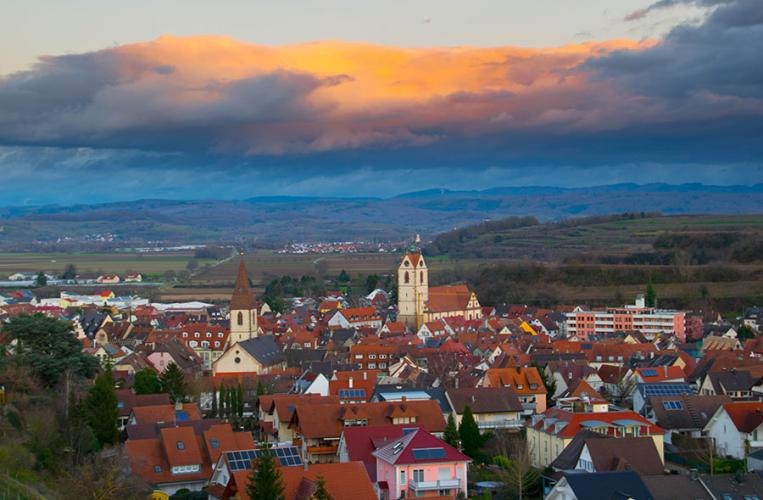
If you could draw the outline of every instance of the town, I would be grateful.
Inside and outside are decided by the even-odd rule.
[[[289,296],[278,313],[253,292],[245,261],[241,257],[230,300],[222,305],[201,302],[159,303],[135,296],[121,297],[106,288],[90,295],[62,291],[58,297],[39,299],[28,289],[0,293],[2,359],[0,366],[3,441],[0,456],[14,457],[3,465],[20,478],[67,465],[69,486],[84,480],[96,481],[94,488],[115,488],[153,498],[258,499],[258,492],[279,487],[283,498],[396,499],[405,497],[582,499],[622,494],[632,498],[675,498],[676,490],[694,498],[756,498],[763,486],[763,370],[763,309],[748,307],[740,317],[724,318],[717,311],[663,310],[651,284],[631,303],[596,308],[574,303],[543,308],[514,304],[484,305],[465,283],[430,287],[427,261],[416,243],[401,254],[392,287],[354,295],[337,288],[321,296]],[[57,403],[66,417],[40,416],[40,400],[51,397],[45,388],[58,388]],[[60,427],[61,436],[43,432],[39,425]]]

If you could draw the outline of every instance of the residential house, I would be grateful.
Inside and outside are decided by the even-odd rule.
[[[587,430],[597,432],[603,435],[616,438],[648,436],[652,438],[663,462],[663,440],[664,430],[633,411],[590,412],[580,413],[558,408],[551,408],[542,414],[533,416],[532,422],[527,428],[527,437],[528,449],[534,466],[541,467],[548,466],[574,438],[580,430]]]
[[[206,425],[189,425],[165,427],[160,428],[152,434],[128,439],[126,445],[131,471],[153,487],[168,495],[173,494],[182,489],[199,490],[206,484],[221,453],[229,450],[248,449],[256,448],[250,432],[234,432],[229,424],[207,422]]]
[[[319,476],[323,478],[325,489],[333,500],[379,500],[362,463],[358,462],[313,464],[302,467],[280,467],[281,479],[284,486],[283,500],[304,500],[314,498]],[[232,473],[228,486],[223,494],[221,499],[252,500],[247,491],[250,471],[243,470]]]
[[[481,430],[494,429],[517,428],[523,425],[521,417],[523,410],[522,404],[513,389],[509,387],[481,387],[477,388],[446,389],[446,397],[454,415],[457,425],[460,425],[466,407],[468,406],[473,414],[478,426]]]
[[[376,458],[376,477],[382,493],[382,498],[395,499],[404,497],[433,496],[454,496],[460,493],[467,494],[467,468],[470,458],[425,430],[421,429],[412,429],[403,436],[377,449],[373,454]]]
[[[388,369],[390,365],[394,363],[396,359],[397,347],[392,345],[370,344],[353,345],[350,349],[350,362],[360,364],[360,369],[369,370],[378,369],[384,371]]]
[[[664,466],[653,440],[648,437],[632,437],[615,439],[593,432],[584,430],[579,433],[554,461],[549,465],[555,470],[564,471],[606,472],[611,471],[633,470],[643,475],[658,475],[664,473]]]
[[[512,389],[520,399],[524,409],[523,415],[530,415],[534,413],[543,413],[546,409],[546,404],[547,392],[541,376],[536,367],[523,367],[515,368],[491,368],[487,370],[482,380],[481,386],[486,387],[508,387]]]
[[[585,473],[573,472],[565,474],[556,484],[552,490],[545,496],[545,500],[572,500],[613,499],[617,498],[633,500],[654,500],[653,496],[638,473],[634,471],[618,471],[616,472],[607,472]]]
[[[692,393],[683,393],[674,395],[655,395],[649,397],[650,419],[666,431],[665,438],[665,443],[672,443],[674,433],[696,438],[700,437],[704,428],[721,405],[732,402],[730,397],[723,395],[696,395]]]
[[[329,328],[344,328],[342,329],[352,328],[370,327],[378,329],[382,327],[382,318],[375,307],[360,307],[358,308],[350,308],[337,310],[328,321]]]
[[[636,412],[645,416],[651,415],[651,411],[650,398],[654,396],[679,396],[685,394],[695,394],[695,387],[687,383],[676,382],[674,383],[638,383],[633,391],[632,404],[632,409]]]
[[[733,402],[720,405],[703,429],[704,433],[712,439],[717,454],[721,456],[729,456],[739,459],[743,459],[752,451],[763,448],[763,402]]]
[[[290,425],[296,438],[302,442],[303,455],[309,462],[327,462],[336,460],[337,448],[344,427],[401,424],[417,424],[430,432],[440,434],[444,431],[445,423],[440,407],[437,402],[432,400],[418,401],[407,401],[352,404],[321,404],[317,405],[301,403],[296,404]]]
[[[341,463],[356,461],[362,462],[373,484],[377,483],[376,457],[372,454],[376,450],[402,437],[411,430],[421,428],[416,424],[399,425],[381,425],[344,428],[339,442],[337,454]]]

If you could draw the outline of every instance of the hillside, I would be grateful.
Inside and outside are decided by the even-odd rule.
[[[694,185],[619,185],[572,189],[537,187],[499,187],[484,191],[449,191],[440,189],[406,194],[392,198],[320,198],[275,196],[236,201],[199,200],[195,201],[148,200],[93,205],[0,208],[0,249],[24,251],[35,250],[108,249],[151,244],[227,243],[237,242],[260,247],[279,245],[289,241],[402,241],[419,232],[426,238],[454,228],[509,216],[532,216],[541,221],[554,221],[585,216],[640,211],[646,208],[666,214],[742,214],[763,213],[763,186],[741,186],[725,187]]]
[[[634,213],[621,215],[585,217],[556,222],[541,223],[532,218],[515,217],[481,223],[441,234],[424,250],[427,255],[464,258],[501,259],[531,259],[536,261],[581,263],[658,265],[687,264],[701,265],[716,262],[750,263],[763,259],[763,215],[746,215],[724,216],[720,215],[666,216],[656,213]]]

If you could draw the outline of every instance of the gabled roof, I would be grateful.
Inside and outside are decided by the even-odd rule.
[[[284,467],[280,468],[281,475],[284,486],[284,498],[298,500],[308,500],[314,492],[318,476],[322,476],[325,482],[326,489],[333,500],[377,500],[373,486],[361,461],[341,463],[309,464],[306,471],[301,467]],[[246,500],[242,494],[242,500]]]
[[[448,444],[422,429],[417,429],[409,432],[403,436],[376,450],[372,453],[378,459],[390,464],[401,465],[411,465],[453,462],[470,462],[470,458]]]
[[[433,400],[420,400],[418,401],[367,403],[351,404],[324,404],[316,405],[296,404],[291,424],[297,428],[297,432],[308,438],[339,437],[345,427],[343,423],[354,415],[364,415],[368,426],[393,424],[393,413],[402,412],[406,415],[416,415],[416,423],[431,432],[442,432],[446,426],[443,415],[437,402]]]
[[[197,404],[182,404],[182,409],[176,410],[175,406],[171,404],[148,406],[134,407],[132,413],[135,418],[137,425],[146,424],[154,424],[162,422],[166,423],[170,423],[181,420],[186,421],[201,420],[201,413]]]
[[[519,368],[513,367],[507,368],[491,368],[487,370],[486,376],[489,380],[489,386],[494,387],[511,387],[518,395],[533,394],[546,394],[547,392],[537,368],[533,367],[523,367]]]
[[[732,402],[730,397],[723,395],[697,395],[691,394],[655,396],[649,397],[649,402],[655,416],[656,422],[660,427],[670,430],[677,429],[703,429],[721,405]]]
[[[468,404],[473,413],[490,413],[521,412],[523,408],[516,394],[512,388],[506,387],[483,387],[479,388],[470,388],[448,389],[446,393],[457,414],[462,414]]]
[[[343,437],[346,448],[349,461],[361,461],[365,466],[368,474],[372,481],[376,483],[376,459],[373,453],[376,449],[381,447],[404,436],[404,429],[419,428],[418,424],[412,424],[404,425],[400,424],[398,425],[382,425],[366,427],[348,427],[343,430]]]
[[[286,359],[281,349],[272,336],[267,335],[250,339],[237,343],[236,346],[242,348],[264,366],[270,366],[285,362]]]
[[[169,427],[160,430],[161,441],[170,466],[179,466],[201,464],[203,460],[200,448],[196,436],[192,427]]]
[[[652,495],[636,471],[623,471],[618,472],[576,473],[568,473],[563,476],[578,499],[618,499],[653,500]]]
[[[757,402],[733,402],[724,404],[723,407],[736,427],[741,432],[748,433],[753,431],[763,424],[763,402],[755,401]]]
[[[594,426],[617,427],[623,425],[638,425],[649,428],[649,435],[664,434],[664,430],[635,412],[630,410],[624,411],[595,412],[591,413],[573,412],[558,408],[550,408],[545,411],[542,416],[532,427],[538,430],[564,438],[573,438],[581,429]]]

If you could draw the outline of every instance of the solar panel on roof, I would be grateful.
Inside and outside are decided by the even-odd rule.
[[[666,410],[679,410],[683,409],[682,401],[674,400],[665,400],[664,402],[663,400],[663,405]]]
[[[285,466],[298,466],[302,465],[302,460],[296,447],[281,447],[268,450],[243,450],[232,452],[226,452],[226,457],[232,471],[243,470],[248,470],[252,468],[252,461],[266,454],[273,456],[279,460],[280,465]]]
[[[445,452],[444,448],[423,448],[419,449],[413,449],[412,452],[415,459],[419,460],[432,459],[436,459],[445,458]]]
[[[650,377],[652,376],[656,376],[657,374],[657,370],[653,369],[644,369],[646,370],[642,370],[643,375]]]

